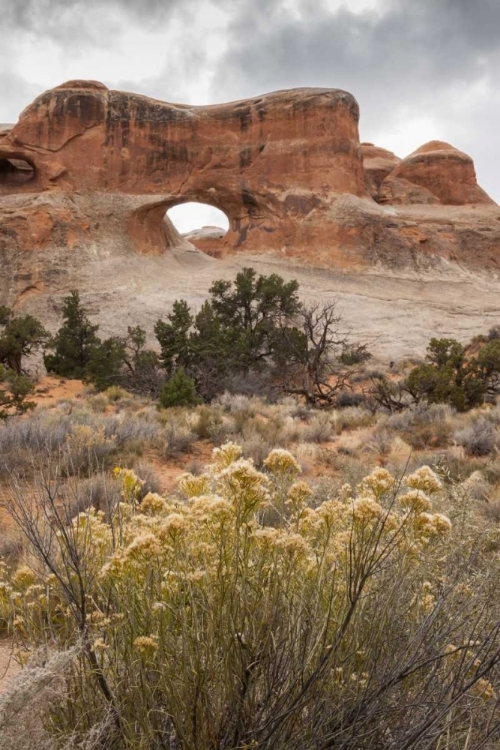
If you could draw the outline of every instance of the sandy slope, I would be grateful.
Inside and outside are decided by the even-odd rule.
[[[115,254],[96,254],[95,263],[88,260],[80,266],[78,278],[69,274],[56,293],[32,296],[24,301],[22,309],[38,315],[54,330],[60,323],[61,300],[73,288],[78,288],[92,318],[101,324],[101,335],[107,336],[126,332],[127,325],[142,325],[151,335],[156,320],[167,315],[175,298],[186,298],[195,310],[200,308],[213,281],[219,278],[232,279],[243,266],[253,266],[261,273],[276,272],[288,279],[295,278],[300,282],[300,294],[307,302],[326,302],[337,298],[346,324],[356,338],[367,342],[380,359],[387,360],[423,354],[431,336],[452,336],[464,341],[500,322],[500,281],[490,273],[479,274],[442,261],[439,268],[419,273],[375,269],[368,273],[342,272],[336,269],[315,269],[275,255],[239,255],[217,261],[194,250],[161,257],[142,257],[133,253],[127,254],[117,263]]]

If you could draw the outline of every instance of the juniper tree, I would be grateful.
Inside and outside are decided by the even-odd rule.
[[[84,378],[95,348],[101,343],[97,335],[98,327],[90,322],[86,310],[82,307],[78,291],[72,290],[69,296],[65,298],[63,306],[63,325],[50,342],[48,348],[54,353],[50,354],[46,353],[44,360],[47,370],[63,377],[78,378]]]

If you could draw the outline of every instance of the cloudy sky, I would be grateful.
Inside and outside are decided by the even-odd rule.
[[[15,122],[21,110],[39,93],[71,78],[88,78],[102,81],[111,88],[137,92],[169,101],[197,104],[223,102],[284,88],[316,86],[346,89],[355,95],[361,107],[360,135],[363,141],[371,141],[404,156],[431,138],[448,141],[473,156],[480,184],[500,203],[500,84],[494,85],[500,66],[500,0],[0,0],[0,123]],[[181,230],[215,220],[214,213],[183,210],[177,220]]]

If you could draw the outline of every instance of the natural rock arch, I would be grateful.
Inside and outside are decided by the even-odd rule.
[[[229,230],[229,219],[225,212],[209,204],[189,201],[177,204],[169,209],[165,217],[181,235],[184,240],[190,243],[199,250],[213,257],[220,258],[223,254],[223,241]]]
[[[315,208],[328,206],[334,198],[345,193],[366,196],[362,157],[358,135],[359,108],[352,94],[334,89],[300,89],[275,93],[235,103],[202,107],[168,104],[140,96],[109,90],[97,82],[71,81],[41,95],[22,113],[19,121],[0,142],[0,158],[15,142],[20,148],[21,159],[36,154],[40,192],[57,188],[71,194],[88,192],[142,197],[141,206],[136,199],[124,221],[139,252],[162,254],[168,245],[163,224],[163,213],[176,203],[191,201],[207,203],[223,210],[229,218],[230,229],[224,243],[230,248],[258,248],[264,244],[280,249],[312,240],[306,219]]]
[[[447,144],[433,141],[403,159],[371,144],[360,144],[358,130],[359,108],[352,94],[336,89],[307,88],[276,92],[243,101],[200,107],[166,103],[142,96],[109,90],[95,81],[70,81],[41,95],[23,111],[15,126],[0,126],[0,296],[15,300],[31,289],[47,291],[62,287],[71,277],[93,276],[109,263],[132,262],[137,253],[164,257],[166,268],[180,256],[172,250],[194,250],[164,216],[171,206],[191,201],[211,204],[228,215],[229,229],[216,248],[218,257],[237,252],[273,254],[280,262],[297,259],[318,267],[350,272],[377,267],[429,267],[437,259],[497,270],[500,265],[500,227],[498,206],[478,187],[472,159]],[[204,264],[213,262],[198,252],[197,259]]]

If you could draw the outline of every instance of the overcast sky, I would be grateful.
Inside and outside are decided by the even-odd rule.
[[[98,79],[111,88],[138,92],[168,101],[198,104],[222,102],[256,95],[279,89],[306,86],[341,88],[355,94],[361,108],[360,139],[388,148],[402,157],[432,138],[447,141],[474,157],[479,183],[500,203],[500,85],[494,85],[500,68],[500,0],[0,0],[0,123],[15,122],[22,109],[39,93],[72,78]],[[216,216],[208,210],[204,215],[183,209],[179,227],[185,232],[189,223],[210,223]]]

